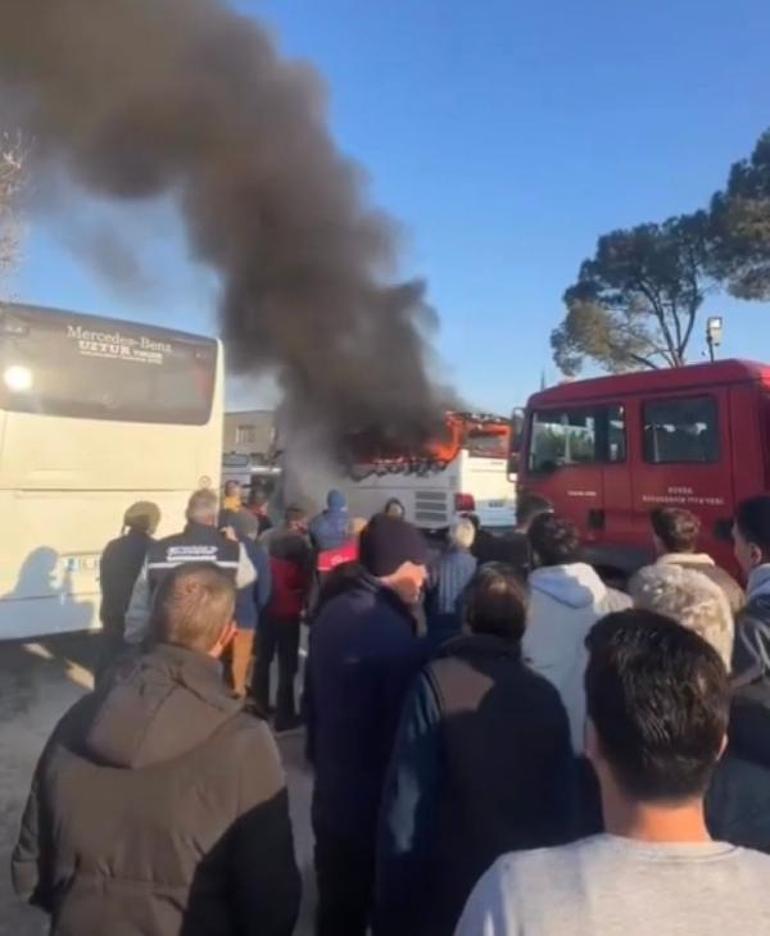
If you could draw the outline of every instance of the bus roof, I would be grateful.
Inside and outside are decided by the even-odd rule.
[[[532,395],[529,400],[529,407],[621,396],[629,396],[659,390],[663,391],[753,381],[758,382],[770,387],[770,365],[740,360],[725,360],[723,361],[656,370],[638,371],[620,375],[612,375],[561,384]]]
[[[23,302],[8,302],[0,301],[0,312],[6,310],[12,313],[16,311],[21,313],[26,312],[46,316],[58,317],[63,316],[78,320],[85,326],[90,325],[95,328],[105,326],[139,328],[159,337],[165,337],[171,340],[206,342],[219,342],[210,336],[191,333],[173,328],[97,314],[79,312]]]

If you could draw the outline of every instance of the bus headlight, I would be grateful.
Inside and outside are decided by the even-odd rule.
[[[27,367],[20,365],[14,365],[9,367],[4,372],[3,379],[6,386],[12,393],[21,393],[29,391],[32,387],[33,383],[33,378],[32,371]]]

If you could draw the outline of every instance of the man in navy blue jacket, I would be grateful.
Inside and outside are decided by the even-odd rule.
[[[415,636],[414,606],[419,602],[426,575],[427,549],[421,534],[403,519],[379,515],[372,520],[361,537],[361,567],[356,574],[347,574],[335,594],[324,601],[311,627],[307,708],[310,755],[316,768],[312,815],[316,844],[316,867],[319,894],[317,936],[365,936],[372,912],[377,819],[384,777],[390,757],[404,697],[422,660],[421,646]]]

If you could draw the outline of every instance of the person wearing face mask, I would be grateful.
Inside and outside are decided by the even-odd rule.
[[[309,755],[315,767],[312,818],[316,844],[315,860],[319,895],[316,932],[321,936],[364,936],[369,926],[373,903],[376,831],[382,788],[406,692],[423,661],[422,644],[416,639],[414,609],[419,604],[426,577],[427,546],[420,532],[405,520],[378,514],[367,526],[360,539],[360,563],[356,568],[346,567],[344,576],[335,577],[333,593],[325,595],[311,627],[306,692]]]

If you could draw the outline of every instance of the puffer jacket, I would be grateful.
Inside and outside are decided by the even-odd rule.
[[[525,660],[532,668],[550,681],[559,692],[569,717],[573,749],[577,755],[582,753],[586,704],[583,681],[587,663],[586,636],[598,619],[608,613],[629,608],[632,602],[628,596],[607,587],[592,567],[584,563],[578,562],[564,565],[538,568],[530,576],[530,602],[527,619],[527,626],[522,645]]]
[[[275,744],[265,723],[245,710],[225,689],[216,660],[189,650],[162,644],[143,656],[124,661],[103,687],[76,703],[58,724],[40,759],[12,863],[15,890],[51,914],[51,932],[57,936],[213,936],[290,936],[297,916],[301,888],[294,856],[285,782]]]

